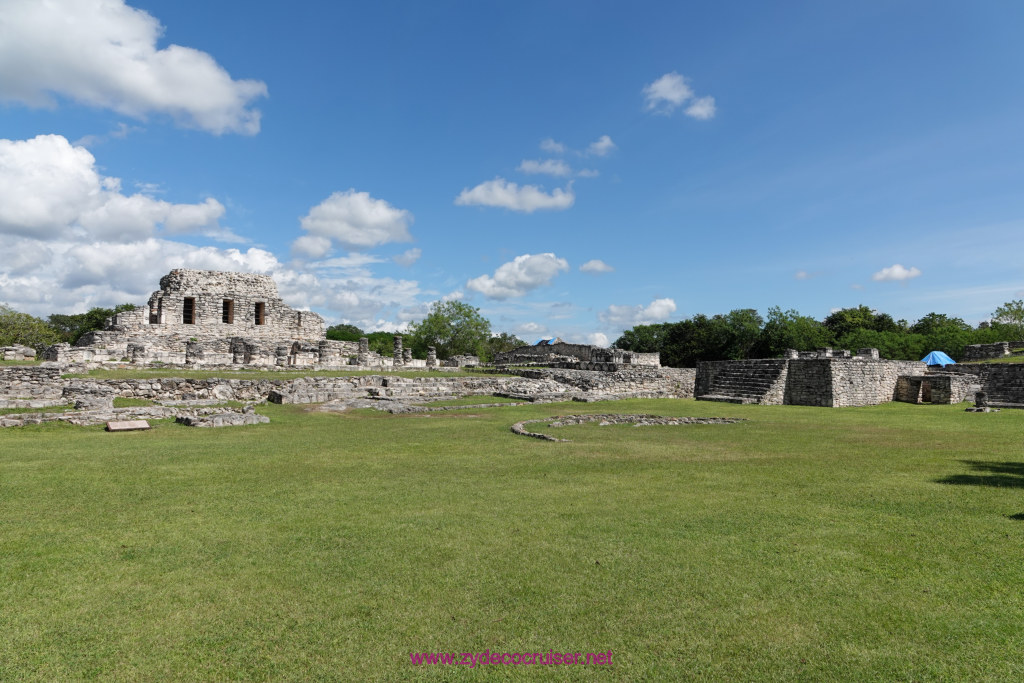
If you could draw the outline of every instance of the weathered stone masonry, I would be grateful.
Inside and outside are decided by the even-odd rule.
[[[921,362],[881,360],[873,349],[863,349],[854,357],[847,352],[836,354],[830,350],[805,357],[795,354],[782,359],[698,362],[695,391],[698,400],[714,400],[741,403],[780,404],[831,407],[840,407],[873,405],[894,400],[897,395],[897,382],[902,375],[924,375],[928,368]]]

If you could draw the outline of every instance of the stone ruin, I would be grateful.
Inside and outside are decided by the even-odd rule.
[[[30,347],[19,345],[0,347],[0,360],[9,361],[31,361],[36,359],[36,351]]]
[[[904,379],[910,381],[927,373],[928,367],[920,361],[901,361],[881,359],[876,348],[860,349],[856,355],[849,351],[826,348],[808,352],[788,351],[783,358],[734,361],[714,361],[698,362],[694,392],[698,400],[775,405],[795,405],[837,407],[874,405],[900,399],[903,394],[899,390]]]
[[[552,343],[545,340],[538,344],[519,347],[510,351],[497,354],[494,361],[495,365],[519,365],[552,367],[557,368],[614,372],[625,368],[639,366],[660,368],[660,353],[642,353],[601,347],[592,345],[572,344],[559,341]]]
[[[334,368],[352,365],[379,367],[392,365],[409,367],[426,366],[425,361],[414,361],[408,353],[403,355],[400,337],[396,339],[396,356],[391,359],[369,351],[367,341],[347,342],[326,339],[324,319],[316,313],[290,308],[278,295],[276,284],[270,276],[246,273],[176,269],[160,279],[160,289],[153,293],[144,307],[122,312],[108,319],[104,329],[85,334],[75,345],[59,344],[49,347],[44,354],[44,360],[62,363],[102,362],[156,363],[193,366],[238,366]]]
[[[966,345],[962,362],[967,362],[1000,358],[1012,355],[1016,352],[1024,351],[1024,341],[1004,341],[995,343]]]

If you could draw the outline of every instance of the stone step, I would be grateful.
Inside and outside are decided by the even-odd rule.
[[[737,404],[755,404],[759,402],[756,398],[752,398],[733,396],[708,394],[706,395],[698,396],[696,400],[722,402]]]

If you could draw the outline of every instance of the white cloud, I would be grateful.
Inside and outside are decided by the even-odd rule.
[[[0,232],[40,238],[137,240],[152,236],[160,224],[169,234],[199,233],[232,241],[239,239],[216,224],[226,210],[217,200],[210,198],[199,204],[175,204],[142,194],[123,195],[119,178],[101,176],[97,171],[95,157],[85,148],[72,146],[64,137],[57,135],[41,135],[29,140],[17,141],[0,139]]]
[[[693,118],[700,120],[707,120],[713,118],[716,113],[715,99],[711,96],[705,96],[695,100],[686,108],[684,113]]]
[[[551,281],[559,272],[569,270],[568,262],[552,253],[526,254],[518,256],[512,261],[501,265],[495,272],[493,276],[483,275],[468,281],[467,288],[481,293],[490,298],[499,300],[522,296],[536,288],[549,285]]]
[[[630,328],[636,325],[664,322],[674,313],[677,307],[674,301],[670,298],[661,298],[653,301],[646,306],[640,306],[610,305],[607,310],[600,313],[598,317],[601,321],[610,326],[620,329]]]
[[[422,255],[422,250],[419,248],[412,248],[399,255],[394,256],[393,260],[397,263],[402,266],[408,267],[415,263]]]
[[[542,334],[547,330],[546,326],[540,324],[532,321],[530,321],[517,326],[516,331],[517,335],[521,334],[524,335],[533,335]]]
[[[293,242],[291,247],[292,253],[298,256],[313,258],[320,258],[326,255],[331,249],[331,240],[326,237],[314,235],[302,235]]]
[[[350,189],[344,192],[336,192],[310,210],[309,214],[301,219],[301,225],[310,235],[328,239],[347,248],[354,249],[367,248],[391,242],[407,242],[412,240],[407,228],[414,218],[409,211],[395,208],[385,201],[371,197],[368,193]],[[302,253],[314,252],[324,245],[322,241],[304,240],[301,236],[293,245],[293,250]],[[325,251],[319,254],[311,254],[322,256]]]
[[[581,265],[579,269],[582,272],[597,274],[615,271],[613,267],[598,259],[592,259]]]
[[[587,154],[594,156],[605,156],[615,149],[616,149],[616,145],[608,135],[602,135],[598,140],[590,144],[587,149]]]
[[[570,166],[562,160],[552,159],[544,160],[523,160],[520,164],[517,170],[524,173],[533,174],[544,174],[559,177],[567,176],[571,174],[572,170]]]
[[[606,334],[599,332],[595,332],[587,335],[587,343],[599,347],[608,347],[609,343],[609,339]]]
[[[590,178],[597,177],[601,174],[597,169],[581,169],[576,175],[582,178]]]
[[[804,280],[809,279],[813,276],[807,272],[808,271],[800,270],[794,274],[794,278],[798,280]]]
[[[233,132],[255,135],[260,129],[260,112],[251,107],[253,100],[267,95],[266,84],[255,80],[236,80],[207,53],[178,45],[156,48],[163,29],[157,20],[145,11],[126,6],[122,0],[5,0],[0,28],[0,98],[33,106],[56,106],[55,94],[84,104],[106,108],[140,119],[154,112],[169,115],[183,125],[218,134]]]
[[[546,138],[540,144],[540,149],[550,153],[560,154],[565,153],[567,149],[565,145],[550,138]]]
[[[906,268],[900,264],[894,264],[893,266],[887,267],[877,272],[872,275],[872,280],[877,281],[905,281],[919,276],[923,273],[916,267]]]
[[[493,180],[482,183],[471,189],[464,189],[455,200],[456,205],[466,206],[473,205],[499,207],[531,214],[534,210],[562,210],[570,208],[574,204],[575,198],[571,181],[565,189],[556,188],[549,194],[539,187],[531,185],[521,186],[498,177]]]
[[[673,71],[662,76],[653,82],[644,87],[643,92],[646,98],[645,107],[648,111],[668,114],[693,96],[693,92],[685,77]]]
[[[644,87],[643,91],[645,98],[645,109],[654,113],[668,115],[689,101],[689,106],[683,111],[687,115],[698,120],[706,120],[714,117],[716,110],[714,97],[706,96],[696,98],[687,78],[675,71],[665,74],[653,82]]]

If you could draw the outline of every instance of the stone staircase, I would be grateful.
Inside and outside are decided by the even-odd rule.
[[[786,359],[736,361],[723,364],[714,374],[706,392],[697,396],[697,400],[725,402],[739,404],[782,403],[786,371],[788,366]]]

